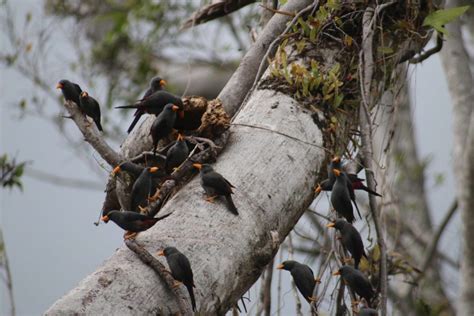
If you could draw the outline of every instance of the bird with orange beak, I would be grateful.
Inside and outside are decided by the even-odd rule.
[[[114,211],[110,211],[102,216],[101,219],[104,223],[108,223],[110,219],[120,227],[126,231],[124,235],[124,239],[131,239],[135,238],[138,233],[146,230],[152,227],[159,221],[171,215],[172,213],[167,214],[163,216],[155,218],[145,215],[134,212],[126,211],[118,211]]]
[[[183,102],[181,98],[170,93],[169,92],[160,90],[153,93],[147,97],[143,99],[136,102],[135,104],[131,105],[119,106],[115,108],[122,109],[136,109],[134,116],[134,120],[128,130],[129,134],[133,128],[143,114],[147,113],[149,114],[160,115],[164,109],[168,104],[173,104],[177,106],[179,111],[179,116],[182,117],[184,116],[184,106]]]
[[[330,200],[333,207],[339,215],[345,217],[348,222],[351,223],[354,221],[353,207],[352,206],[349,190],[347,184],[347,178],[341,171],[337,169],[333,169],[332,171],[336,178],[331,194]]]
[[[166,247],[166,248],[158,252],[158,256],[165,256],[173,277],[176,281],[175,286],[179,286],[181,283],[184,284],[187,289],[191,299],[191,303],[193,311],[196,311],[196,305],[193,287],[195,287],[194,283],[193,274],[190,263],[189,259],[175,247]]]
[[[352,267],[347,265],[343,265],[339,270],[333,273],[334,276],[340,275],[344,281],[356,294],[365,299],[369,307],[373,298],[375,294],[371,284],[369,280],[361,271],[357,270]]]
[[[101,113],[99,104],[93,97],[89,96],[88,92],[84,91],[80,93],[80,106],[84,113],[88,116],[92,118],[96,125],[99,131],[103,131],[101,124]]]
[[[82,91],[82,90],[79,85],[68,80],[62,79],[64,80],[61,80],[57,83],[56,88],[61,90],[64,97],[66,101],[73,101],[79,108],[80,106],[80,95]]]
[[[339,219],[330,223],[325,226],[331,228],[335,228],[340,232],[341,236],[341,242],[345,249],[347,249],[352,256],[354,260],[354,266],[357,270],[362,257],[367,258],[361,236],[355,227],[351,224],[342,219]]]
[[[313,296],[313,292],[316,284],[319,280],[314,278],[313,270],[308,266],[292,260],[284,262],[277,266],[277,269],[282,270],[286,270],[290,272],[292,276],[296,286],[307,302],[310,303],[317,299]]]
[[[131,202],[129,211],[141,213],[145,212],[147,206],[157,198],[155,194],[157,187],[153,177],[160,177],[164,175],[158,167],[147,167],[142,169],[140,173],[133,184],[131,192]],[[140,167],[134,164],[126,162],[114,168],[112,174],[115,175],[123,170],[135,175],[137,174],[137,171]]]
[[[165,106],[163,110],[155,119],[151,127],[150,132],[153,142],[153,152],[155,153],[159,141],[164,138],[168,136],[173,131],[173,127],[176,120],[176,112],[180,110],[179,106],[170,103]]]
[[[215,171],[211,166],[207,164],[202,164],[196,163],[192,166],[199,170],[200,170],[200,182],[207,196],[206,201],[213,203],[215,198],[221,196],[225,197],[227,207],[229,211],[235,215],[239,215],[238,211],[232,199],[231,194],[233,194],[233,190],[234,186],[220,174]]]

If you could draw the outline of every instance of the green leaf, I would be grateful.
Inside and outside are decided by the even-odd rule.
[[[438,10],[431,13],[424,19],[423,26],[427,26],[432,27],[440,33],[447,34],[447,30],[443,26],[451,22],[466,12],[471,6],[463,6],[461,7],[457,7],[448,9]]]

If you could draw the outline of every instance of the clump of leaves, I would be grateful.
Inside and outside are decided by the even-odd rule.
[[[423,26],[426,26],[434,28],[437,31],[445,35],[448,33],[444,26],[444,25],[449,23],[453,21],[457,18],[464,14],[470,7],[469,5],[467,6],[455,7],[453,8],[438,10],[431,13],[425,18],[423,22]]]
[[[14,159],[9,159],[8,154],[3,154],[0,158],[0,168],[1,170],[0,183],[4,188],[7,187],[9,188],[18,187],[21,191],[23,188],[21,181],[21,178],[24,172],[24,167],[25,169],[26,162],[19,163]]]

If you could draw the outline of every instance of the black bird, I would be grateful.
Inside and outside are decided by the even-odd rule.
[[[152,201],[152,196],[154,195],[156,187],[154,184],[153,177],[156,173],[156,176],[162,176],[163,174],[158,173],[159,169],[158,167],[147,167],[142,169],[140,173],[136,179],[132,187],[131,194],[131,198],[130,211],[135,212],[141,213],[146,206],[148,206],[149,202]],[[137,170],[131,170],[132,164],[121,164],[113,170],[113,174],[116,174],[122,170],[128,171],[136,176]]]
[[[166,159],[165,167],[167,173],[172,173],[174,168],[179,167],[187,158],[189,154],[189,149],[182,135],[178,134],[177,140],[174,145],[169,148],[167,152]]]
[[[174,124],[176,120],[176,113],[179,109],[178,105],[171,104],[167,104],[164,108],[162,112],[156,117],[151,127],[150,131],[153,141],[153,153],[155,153],[159,141],[168,136],[172,132]]]
[[[332,160],[330,164],[328,164],[328,172],[329,178],[324,180],[320,183],[316,189],[316,192],[319,193],[322,191],[331,191],[333,186],[336,179],[332,173],[332,169],[337,169],[343,171],[341,162],[340,157],[336,156]],[[348,182],[351,184],[352,190],[364,190],[370,194],[375,195],[381,197],[379,193],[371,190],[362,183],[366,180],[360,178],[355,174],[346,173],[350,181]]]
[[[155,218],[145,215],[134,212],[126,211],[113,211],[109,211],[107,214],[103,215],[101,219],[106,223],[110,220],[114,222],[120,227],[127,231],[124,235],[124,239],[130,239],[135,237],[138,232],[144,231],[150,228],[154,225],[159,221],[167,217],[173,213],[167,214],[163,216]]]
[[[96,125],[99,130],[99,131],[103,131],[101,124],[101,113],[99,103],[93,98],[89,96],[88,92],[84,91],[80,93],[80,106],[84,113],[88,116],[92,118]]]
[[[139,101],[132,105],[120,106],[115,108],[128,109],[132,108],[137,109],[134,115],[135,116],[134,120],[128,130],[129,134],[138,121],[141,116],[146,113],[150,114],[159,115],[167,104],[174,104],[178,106],[178,108],[182,110],[184,106],[183,102],[180,97],[174,95],[166,91],[156,91],[147,97]],[[185,113],[181,111],[180,115],[181,116]]]
[[[342,245],[348,250],[354,259],[354,263],[355,269],[358,269],[359,264],[362,256],[367,257],[364,250],[364,246],[360,235],[356,228],[355,228],[349,223],[342,219],[339,219],[326,225],[328,228],[332,227],[336,229],[340,232]]]
[[[340,275],[348,286],[357,294],[365,299],[369,307],[372,299],[374,296],[374,291],[368,279],[361,271],[357,270],[350,266],[344,265],[337,271],[332,274],[335,275]]]
[[[145,92],[144,96],[139,101],[139,102],[144,100],[150,96],[155,92],[163,90],[163,88],[166,84],[166,81],[164,80],[160,77],[155,77],[151,80],[149,89]],[[140,109],[137,109],[134,114],[134,119],[131,124],[127,132],[130,133],[131,131],[138,122],[140,118],[143,113],[140,113]]]
[[[232,199],[231,194],[233,194],[232,188],[234,188],[234,186],[220,174],[215,171],[211,166],[207,164],[202,164],[196,163],[192,165],[200,171],[201,185],[205,191],[207,196],[206,200],[212,203],[216,197],[220,196],[224,196],[226,200],[228,210],[235,215],[239,215],[236,207]]]
[[[337,169],[333,169],[333,172],[336,177],[336,180],[333,187],[330,200],[332,205],[336,211],[339,215],[345,217],[350,224],[354,221],[353,207],[351,202],[349,190],[347,186],[347,178],[341,171]]]
[[[316,282],[312,269],[308,266],[292,260],[286,261],[277,266],[277,269],[281,269],[285,270],[290,271],[296,286],[307,302],[310,303],[315,300],[313,293]]]
[[[56,88],[61,90],[66,101],[73,101],[79,108],[80,106],[80,95],[82,91],[82,90],[79,85],[68,80],[62,79],[56,86]]]
[[[196,311],[196,304],[194,294],[193,287],[195,287],[193,278],[193,274],[189,260],[186,256],[174,247],[167,247],[159,252],[158,253],[159,256],[165,256],[173,277],[177,281],[183,283],[187,289],[189,293],[191,300],[193,311]]]

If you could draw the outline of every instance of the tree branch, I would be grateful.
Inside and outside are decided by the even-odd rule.
[[[71,116],[72,119],[75,123],[84,136],[86,141],[94,148],[97,152],[112,168],[120,164],[123,158],[107,144],[103,137],[95,126],[95,124],[85,116],[74,102],[70,101],[67,101],[63,104]]]
[[[181,315],[193,315],[193,313],[190,299],[187,298],[187,294],[185,294],[182,287],[174,286],[175,281],[170,272],[166,270],[165,266],[158,260],[151,255],[145,248],[141,246],[134,240],[128,239],[124,241],[127,247],[136,254],[139,259],[145,264],[152,268],[167,285],[169,289],[173,292],[176,298]]]

